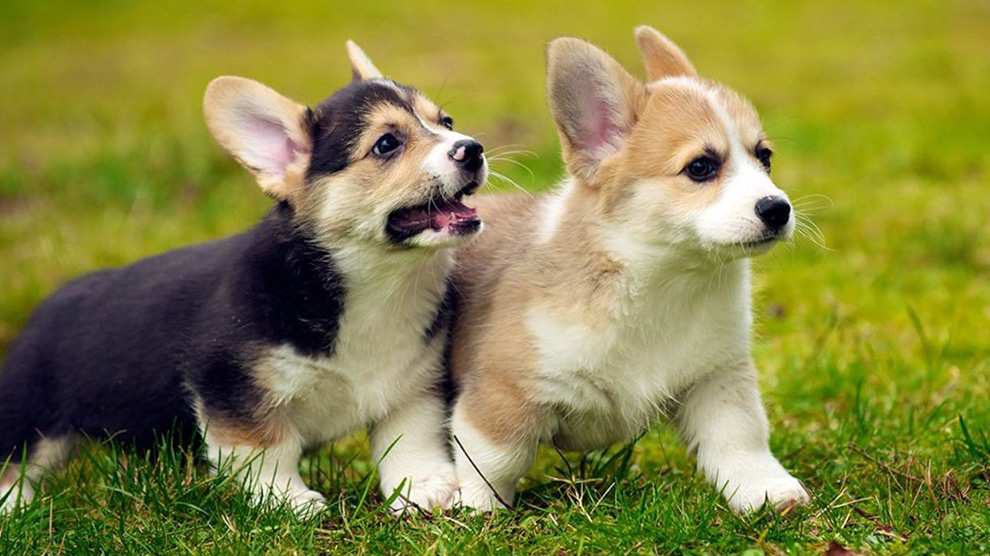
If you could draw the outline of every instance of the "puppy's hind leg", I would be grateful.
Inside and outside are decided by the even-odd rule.
[[[21,506],[27,505],[33,500],[38,481],[48,472],[61,467],[70,455],[74,442],[70,435],[52,438],[39,437],[29,445],[25,444],[18,453],[15,449],[5,461],[0,461],[0,515]],[[26,452],[27,459],[22,458]]]
[[[281,431],[277,434],[258,434],[257,430],[248,433],[212,423],[207,426],[204,434],[208,459],[216,472],[234,474],[249,492],[256,503],[284,500],[303,518],[321,510],[326,500],[321,494],[308,488],[299,473],[298,466],[302,451],[301,439],[292,431]]]
[[[518,480],[526,473],[535,456],[543,428],[539,410],[524,401],[524,396],[509,392],[497,393],[494,389],[467,387],[457,400],[452,416],[451,429],[457,476],[460,487],[460,505],[486,512],[501,508],[511,508]]]
[[[12,344],[5,366],[0,373],[0,514],[29,503],[33,498],[37,483],[46,472],[61,466],[71,453],[73,435],[60,426],[55,416],[59,412],[52,397],[53,379],[45,370],[51,368],[44,359],[43,345],[30,334],[26,334]]]

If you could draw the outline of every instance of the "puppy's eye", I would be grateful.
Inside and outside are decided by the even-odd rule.
[[[443,116],[440,120],[441,125],[449,130],[453,130],[454,126],[454,121],[451,117],[447,116]]]
[[[386,133],[377,140],[373,147],[372,152],[378,157],[385,156],[391,153],[401,146],[400,140],[394,135],[390,133]]]
[[[713,179],[717,174],[721,164],[716,160],[709,156],[702,156],[693,160],[685,167],[684,171],[691,180],[698,182],[704,182]]]
[[[771,168],[771,159],[773,154],[772,150],[767,147],[761,146],[756,148],[755,155],[758,160],[759,160],[768,173]]]

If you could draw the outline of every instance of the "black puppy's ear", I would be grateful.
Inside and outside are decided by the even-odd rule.
[[[219,144],[252,173],[265,193],[279,200],[292,200],[302,188],[311,155],[312,141],[308,126],[308,108],[255,81],[239,77],[224,76],[214,79],[209,85],[204,96],[204,111],[208,127]]]
[[[382,78],[383,74],[378,69],[364,51],[352,40],[348,40],[346,44],[348,55],[352,68],[352,75],[354,81]]]

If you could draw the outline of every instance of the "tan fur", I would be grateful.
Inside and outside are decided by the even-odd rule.
[[[713,89],[713,93],[720,101],[749,147],[755,148],[756,144],[765,139],[758,114],[750,102],[733,90],[715,83],[708,83]]]
[[[540,201],[524,195],[478,197],[475,205],[489,229],[479,239],[458,252],[454,281],[463,300],[454,334],[451,366],[457,379],[465,384],[465,403],[470,405],[473,424],[496,442],[506,442],[535,431],[546,410],[527,399],[526,374],[532,370],[535,356],[525,323],[526,307],[537,301],[555,312],[571,314],[584,322],[603,324],[611,309],[607,285],[620,269],[620,265],[596,246],[585,225],[584,218],[596,213],[597,196],[589,190],[562,222],[559,235],[562,239],[546,245],[535,245],[532,225],[539,220]]]
[[[548,60],[550,105],[560,131],[563,157],[575,183],[552,240],[540,244],[533,228],[541,225],[550,196],[531,197],[526,195],[482,197],[475,201],[487,227],[484,235],[458,251],[455,283],[462,297],[453,338],[451,367],[456,380],[462,384],[462,402],[469,408],[468,419],[494,443],[505,444],[540,431],[540,420],[549,410],[530,398],[526,385],[535,371],[533,342],[523,319],[535,305],[565,320],[580,323],[593,330],[604,330],[617,311],[616,292],[622,291],[623,264],[610,255],[600,239],[599,230],[644,207],[630,205],[633,184],[647,179],[666,189],[674,204],[664,210],[689,211],[708,205],[718,197],[724,176],[700,186],[682,174],[685,165],[709,148],[725,155],[730,147],[717,111],[725,111],[744,136],[753,138],[752,148],[763,134],[755,112],[742,97],[722,87],[692,76],[687,83],[663,78],[695,71],[679,49],[647,63],[657,81],[647,87],[634,79],[605,53],[578,39],[563,38],[551,42]],[[614,99],[627,133],[619,151],[599,161],[575,149],[572,88],[587,74],[569,59],[576,52],[588,53],[618,87],[600,84]],[[652,33],[640,30],[636,33],[645,57],[658,57]]]
[[[348,40],[346,46],[349,59],[352,66],[352,72],[354,80],[363,80],[380,78],[383,76],[382,72],[378,69],[367,55],[355,42]]]
[[[678,46],[657,30],[649,26],[644,25],[636,28],[635,35],[637,44],[641,52],[649,81],[655,80],[664,77],[680,75],[691,76],[696,76],[697,72],[688,58]]]
[[[440,126],[442,117],[446,115],[438,106],[429,99],[421,94],[416,94],[415,98],[411,99],[411,103],[416,113],[426,122],[435,126]]]
[[[248,420],[234,419],[223,415],[209,413],[199,400],[194,401],[194,409],[202,431],[211,442],[232,446],[244,446],[266,448],[279,444],[284,439],[284,423],[270,396],[272,391],[266,390],[270,397],[256,407],[250,408],[254,415]],[[265,390],[269,387],[271,381],[265,382],[269,377],[266,369],[259,367],[256,371],[255,382]]]
[[[514,306],[527,301],[530,289],[513,286],[504,280],[510,278],[506,271],[512,258],[511,248],[527,241],[521,237],[529,234],[519,230],[534,217],[534,206],[526,196],[481,196],[473,202],[487,227],[494,224],[493,231],[482,234],[470,247],[459,252],[453,278],[460,296],[469,301],[460,312],[451,357],[458,380],[470,381],[472,393],[466,401],[472,404],[472,418],[475,425],[500,442],[508,442],[517,435],[536,408],[527,403],[511,373],[487,373],[480,369],[495,366],[487,362],[492,357],[500,357],[496,367],[521,371],[532,366],[529,342],[521,322],[522,315],[503,311],[495,312],[493,306]]]
[[[234,446],[247,446],[261,448],[267,448],[278,445],[283,439],[284,430],[278,419],[267,415],[258,426],[251,426],[239,421],[216,419],[210,419],[207,424],[207,431],[212,442]]]

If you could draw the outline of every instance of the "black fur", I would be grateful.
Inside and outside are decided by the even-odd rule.
[[[0,381],[0,459],[19,454],[23,445],[32,443],[39,433],[53,438],[72,432],[98,438],[107,434],[145,444],[153,440],[152,432],[169,430],[175,422],[187,429],[194,424],[188,389],[196,391],[210,415],[251,424],[261,395],[252,383],[247,367],[260,347],[288,343],[304,354],[332,353],[343,306],[344,285],[329,256],[294,227],[289,206],[281,203],[255,228],[237,236],[166,253],[123,268],[100,271],[74,280],[45,301],[35,312],[22,335],[11,345]]]
[[[427,338],[431,339],[441,332],[445,332],[442,365],[443,372],[435,385],[435,393],[445,400],[445,406],[448,412],[452,410],[453,404],[457,394],[457,385],[453,377],[450,364],[452,347],[453,328],[456,324],[458,312],[462,296],[453,280],[449,279],[447,283],[444,297],[436,317],[427,334]]]
[[[353,153],[354,143],[359,137],[366,126],[365,119],[370,108],[386,103],[391,103],[412,113],[413,109],[410,103],[412,92],[406,87],[393,87],[378,81],[356,81],[319,104],[313,114],[310,127],[314,145],[312,159],[306,177],[310,179],[319,175],[335,173],[345,167]]]
[[[156,432],[171,430],[176,423],[187,430],[195,425],[190,392],[200,397],[208,416],[252,426],[262,394],[251,379],[250,366],[263,348],[287,343],[305,355],[333,355],[341,316],[346,284],[334,265],[332,254],[316,245],[305,228],[300,228],[289,205],[281,202],[254,228],[237,236],[165,253],[122,268],[98,271],[70,282],[37,307],[22,334],[11,344],[0,380],[0,462],[9,457],[14,461],[39,438],[77,433],[96,438],[107,434],[148,445]],[[307,113],[305,123],[312,134],[314,149],[307,177],[340,172],[356,156],[352,146],[366,124],[363,118],[373,104],[389,102],[411,109],[406,98],[392,87],[372,81],[351,83]]]
[[[453,314],[456,304],[456,293],[453,284],[448,282],[445,286],[444,295],[433,320],[424,333],[425,340],[428,345],[441,331],[448,329],[453,319]]]

